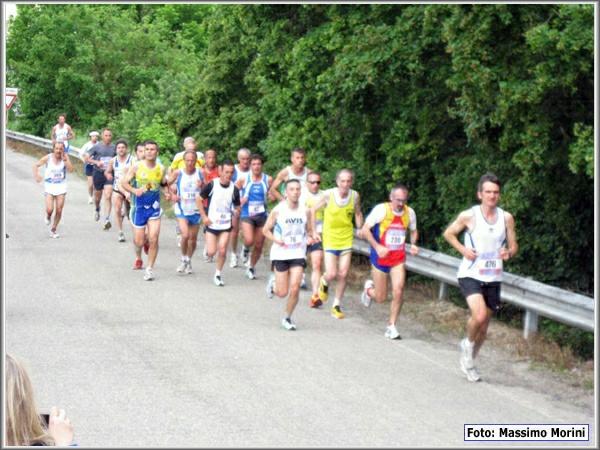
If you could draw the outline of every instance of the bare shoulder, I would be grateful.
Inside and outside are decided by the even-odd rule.
[[[507,225],[514,225],[515,222],[512,214],[506,211],[502,211],[504,212],[504,216],[505,222]]]

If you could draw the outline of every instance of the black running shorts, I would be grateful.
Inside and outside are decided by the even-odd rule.
[[[488,283],[469,277],[464,278],[458,278],[460,289],[462,294],[466,298],[474,294],[478,294],[482,295],[488,308],[497,313],[501,306],[501,282],[488,282]]]

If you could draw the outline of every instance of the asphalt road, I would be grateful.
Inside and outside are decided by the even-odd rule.
[[[390,342],[383,337],[384,323],[377,327],[358,303],[357,292],[348,294],[346,320],[333,319],[327,310],[308,309],[308,292],[303,292],[295,316],[299,330],[290,333],[279,327],[285,300],[268,300],[265,295],[266,265],[259,268],[257,281],[245,280],[242,269],[225,268],[223,289],[211,284],[214,266],[195,258],[193,275],[176,274],[178,259],[173,220],[163,220],[155,282],[143,282],[141,271],[130,270],[133,260],[130,228],[126,222],[127,243],[118,243],[115,229],[105,232],[93,219],[83,179],[71,174],[60,239],[49,239],[43,219],[43,188],[32,180],[32,157],[7,150],[5,180],[5,227],[10,236],[5,242],[5,349],[25,360],[34,383],[39,410],[49,410],[52,405],[64,407],[75,426],[76,440],[81,446],[158,447],[463,447],[463,423],[590,423],[595,419],[588,411],[557,400],[553,393],[541,394],[525,388],[502,384],[502,379],[489,372],[481,383],[469,383],[458,369],[458,346],[434,344],[400,329],[404,339]]]

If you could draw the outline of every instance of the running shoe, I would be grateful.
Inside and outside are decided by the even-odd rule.
[[[249,261],[249,256],[250,248],[245,246],[243,248],[243,254],[242,258],[243,264],[244,265],[248,267]]]
[[[147,267],[144,274],[144,279],[145,281],[149,281],[154,280],[155,277],[153,272],[151,268],[149,267]]]
[[[472,366],[472,368],[462,371],[466,374],[468,381],[473,382],[477,382],[481,380],[480,376],[476,368]]]
[[[49,233],[50,238],[56,239],[60,237],[59,234],[54,231],[51,230]]]
[[[464,367],[463,372],[466,370],[471,369],[473,366],[472,350],[469,350],[469,347],[467,343],[467,338],[465,337],[460,343],[461,354],[460,361],[461,367]]]
[[[269,277],[268,282],[266,288],[267,297],[271,299],[273,298],[274,294],[274,288],[275,278],[274,274],[271,273]]]
[[[289,331],[293,331],[296,330],[296,325],[292,322],[290,318],[284,318],[281,323],[282,327],[287,330]]]
[[[99,221],[100,217],[100,213],[97,209],[94,213],[94,219],[96,222]]]
[[[185,270],[187,266],[187,261],[183,260],[182,260],[180,264],[177,268],[176,271],[179,273],[184,273]]]
[[[338,319],[342,319],[346,316],[345,315],[341,310],[339,305],[335,305],[331,310],[331,315],[336,318]]]
[[[215,274],[213,279],[213,283],[217,286],[224,286],[224,283],[222,279],[221,275],[217,275]]]
[[[48,226],[49,226],[51,222],[51,218],[50,217],[46,215],[45,218],[45,225]]]
[[[119,231],[118,240],[118,242],[125,242],[125,236],[123,231]]]
[[[368,294],[368,289],[374,288],[374,282],[371,280],[366,280],[365,282],[363,291],[361,295],[361,302],[365,307],[369,307],[371,303],[372,299],[371,298]]]
[[[250,267],[248,267],[247,271],[246,269],[246,274],[245,274],[248,279],[252,280],[256,279],[254,268]]]
[[[396,325],[388,325],[385,332],[384,336],[387,338],[392,339],[401,339],[401,337],[398,331],[395,326]]]
[[[107,231],[108,230],[112,227],[110,226],[112,226],[110,221],[108,220],[106,220],[103,226],[103,229]]]
[[[302,280],[300,286],[301,289],[307,289],[307,286],[305,274],[303,272]]]
[[[192,268],[191,261],[186,261],[186,265],[185,272],[187,274],[192,274]]]
[[[147,240],[145,240],[145,242],[143,246],[144,253],[147,255],[149,250],[149,241]]]
[[[230,268],[234,268],[237,267],[238,263],[238,259],[237,254],[232,252],[230,255]]]
[[[312,308],[317,308],[321,306],[322,304],[322,302],[319,297],[318,294],[314,294],[311,298],[309,305]]]
[[[318,293],[319,297],[323,303],[326,303],[328,299],[328,285],[324,284],[324,280],[322,276],[320,279],[319,285],[319,289]]]
[[[132,268],[134,270],[141,270],[143,267],[143,263],[142,259],[136,259]]]
[[[92,204],[93,202],[93,197],[89,196],[91,197],[88,197],[88,204]]]

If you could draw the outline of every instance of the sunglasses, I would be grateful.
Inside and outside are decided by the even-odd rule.
[[[308,181],[309,184],[321,184],[321,181]]]

